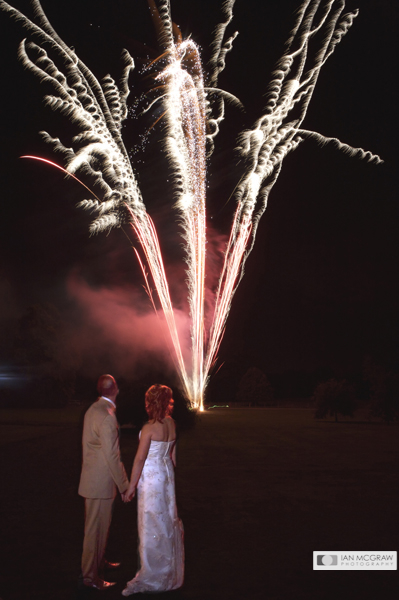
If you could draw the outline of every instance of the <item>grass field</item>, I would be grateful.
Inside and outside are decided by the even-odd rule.
[[[265,409],[216,409],[199,414],[195,428],[183,431],[179,441],[176,480],[179,513],[184,523],[186,539],[186,580],[182,591],[158,596],[186,600],[283,600],[356,599],[390,600],[398,597],[398,572],[321,572],[312,570],[312,550],[351,550],[355,551],[398,550],[399,450],[399,426],[364,420],[316,421],[311,410],[290,408]],[[77,496],[80,462],[81,409],[75,407],[64,411],[0,411],[2,545],[1,549],[0,598],[4,600],[66,600],[98,596],[77,592],[83,525],[83,500]],[[117,498],[109,543],[109,557],[124,563],[115,577],[119,585],[101,596],[110,600],[118,598],[126,580],[135,574],[137,538],[135,504],[125,505]],[[137,445],[137,432],[123,428],[121,439],[123,459],[129,472]]]

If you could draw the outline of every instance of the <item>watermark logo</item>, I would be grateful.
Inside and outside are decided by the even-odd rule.
[[[313,570],[397,570],[397,551],[313,551]]]
[[[338,563],[338,557],[336,554],[330,555],[332,554],[328,554],[322,555],[324,554],[318,554],[317,557],[317,565],[330,566],[336,566]]]

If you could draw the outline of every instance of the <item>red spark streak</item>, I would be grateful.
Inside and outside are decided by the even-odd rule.
[[[89,191],[97,200],[101,202],[101,201],[95,193],[78,178],[74,175],[70,173],[65,169],[61,166],[54,162],[44,158],[35,156],[27,155],[23,155],[25,156],[21,156],[18,158],[24,158],[36,160],[46,163],[62,171],[68,176],[73,178],[74,179]]]

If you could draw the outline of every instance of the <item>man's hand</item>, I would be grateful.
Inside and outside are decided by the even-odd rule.
[[[131,501],[135,495],[136,491],[136,489],[135,488],[131,488],[129,487],[125,492],[121,494],[121,495],[123,502],[127,503]]]
[[[136,492],[136,488],[134,487],[129,487],[127,491],[125,493],[125,502],[130,502],[135,496]]]

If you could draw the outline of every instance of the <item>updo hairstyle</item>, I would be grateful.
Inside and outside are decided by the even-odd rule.
[[[147,390],[145,397],[145,406],[149,419],[161,422],[165,417],[171,415],[170,405],[171,407],[172,394],[172,390],[167,386],[159,384],[155,384]]]

